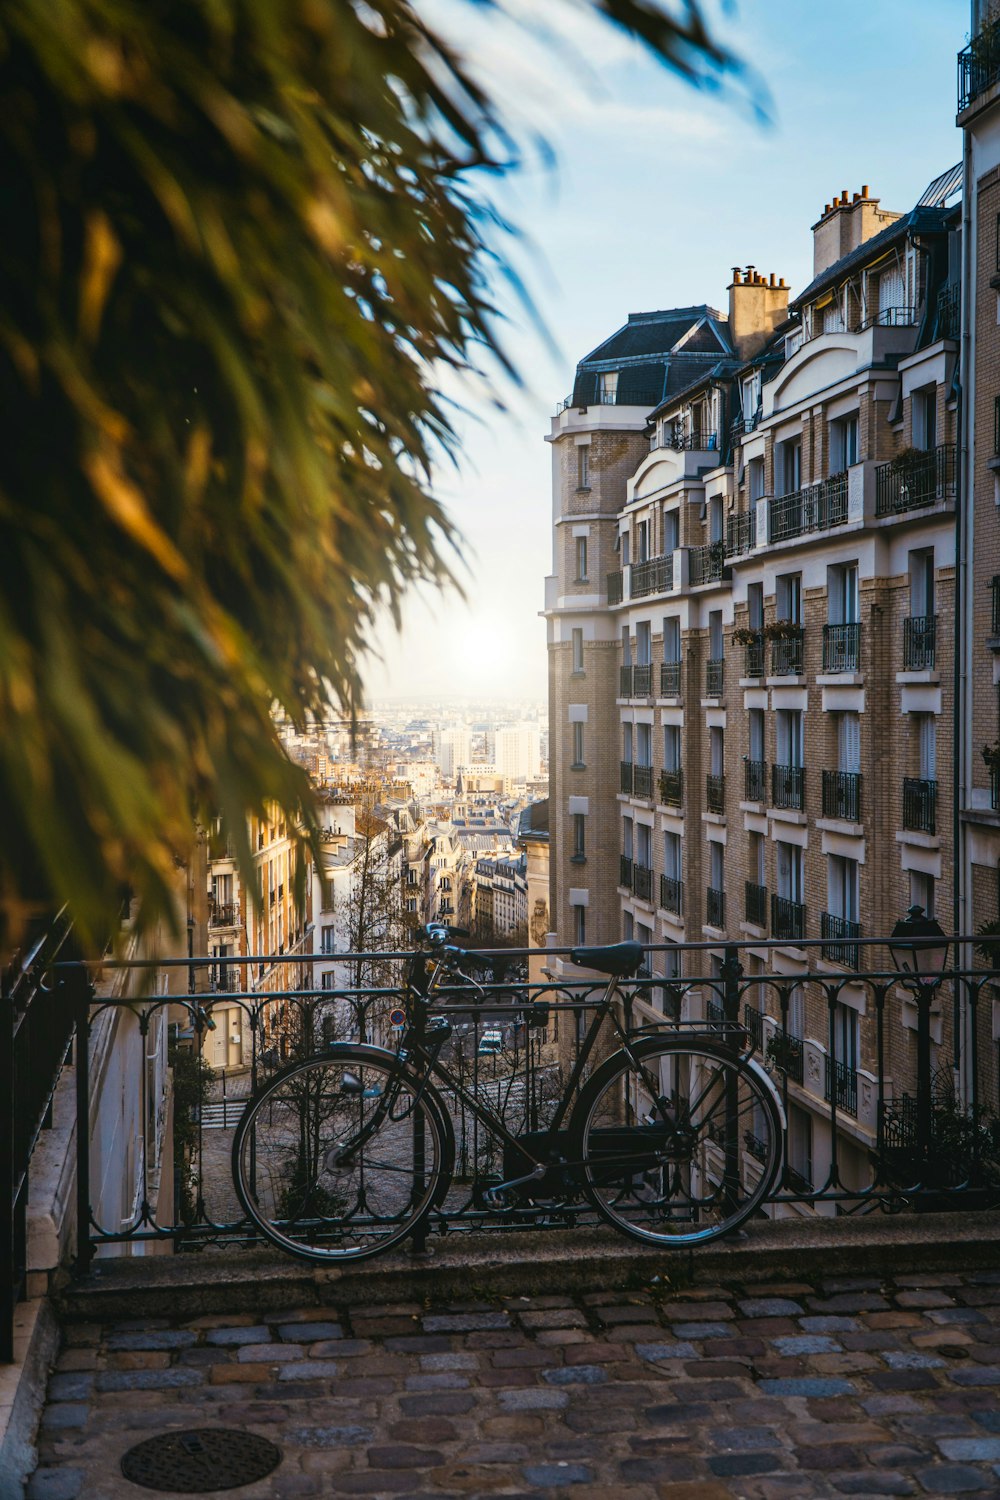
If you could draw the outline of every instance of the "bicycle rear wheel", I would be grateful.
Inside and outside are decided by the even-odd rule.
[[[444,1196],[451,1174],[455,1149],[450,1122],[435,1092],[412,1078],[393,1054],[361,1045],[348,1045],[288,1066],[250,1100],[234,1134],[233,1179],[245,1212],[271,1242],[299,1258],[322,1262],[358,1260],[386,1251],[414,1232]]]
[[[738,1228],[768,1197],[781,1166],[782,1118],[771,1090],[742,1056],[709,1038],[652,1038],[632,1044],[636,1065],[623,1050],[609,1059],[586,1085],[574,1111],[572,1123],[585,1191],[599,1213],[619,1230],[642,1241],[678,1247],[700,1244]]]

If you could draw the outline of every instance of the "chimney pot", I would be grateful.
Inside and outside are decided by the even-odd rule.
[[[786,283],[784,277],[781,277],[778,284],[780,289],[785,289]]]
[[[848,190],[844,189],[841,193],[841,204],[847,206],[849,199],[848,194]]]
[[[869,185],[863,185],[861,192],[861,196],[863,200],[867,200],[869,196]]]
[[[860,201],[860,195],[858,192],[854,192],[852,202],[854,205]]]
[[[741,271],[739,267],[733,267],[733,284],[737,285],[741,284]]]
[[[776,278],[775,273],[771,272],[769,278],[769,284],[771,288],[775,287],[776,283]]]

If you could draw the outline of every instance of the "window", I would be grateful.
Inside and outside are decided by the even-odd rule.
[[[664,873],[667,878],[673,880],[682,880],[683,861],[682,840],[679,834],[668,831],[664,833]]]
[[[652,765],[652,725],[644,723],[635,725],[636,763],[641,766],[647,767]]]
[[[809,1112],[794,1104],[789,1102],[787,1142],[788,1166],[805,1188],[812,1189],[813,1173],[812,1118]]]
[[[710,774],[714,776],[722,776],[725,770],[724,755],[724,730],[720,727],[711,727],[709,731],[709,752]]]
[[[634,855],[634,820],[629,815],[623,818],[623,854],[628,859],[632,859]]]
[[[830,624],[857,624],[859,617],[859,590],[858,567],[856,562],[827,567],[828,620]]]
[[[802,593],[801,574],[796,573],[787,575],[777,575],[776,580],[776,606],[778,619],[788,620],[798,624],[802,624]]]
[[[623,912],[623,923],[622,927],[623,937],[624,941],[633,941],[635,934],[635,921],[631,912]]]
[[[321,929],[321,952],[324,954],[331,954],[336,951],[335,936],[335,927],[331,925],[324,925]]]
[[[616,404],[619,373],[618,371],[609,371],[598,374],[598,404]]]
[[[572,672],[577,673],[583,673],[584,669],[583,634],[582,628],[572,628]]]
[[[572,814],[573,851],[572,860],[582,862],[586,857],[586,819],[584,814]]]
[[[910,905],[917,905],[921,907],[926,915],[932,918],[935,914],[936,881],[933,875],[922,871],[910,871]]]
[[[679,771],[681,767],[681,730],[679,725],[665,725],[663,729],[664,739],[664,770],[671,772]]]
[[[840,473],[858,462],[858,417],[856,413],[830,423],[830,474]]]
[[[932,714],[916,714],[919,756],[919,779],[930,781],[936,780],[936,717]]]
[[[884,323],[891,321],[891,310],[901,310],[905,302],[905,286],[902,268],[894,266],[880,275],[878,284],[879,318]]]
[[[755,761],[760,762],[765,759],[764,747],[765,741],[765,715],[763,709],[751,708],[748,712],[748,737],[749,759]]]
[[[838,771],[856,774],[861,770],[860,751],[860,714],[855,711],[845,711],[837,715]]]
[[[627,722],[622,725],[622,761],[628,763],[632,763],[634,759],[633,747],[634,743],[634,727],[632,723]]]
[[[933,615],[936,609],[935,590],[934,548],[927,548],[909,552],[910,607],[911,616],[928,617]]]
[[[853,922],[859,921],[859,864],[855,859],[829,854],[827,875],[828,881],[828,914]]]
[[[936,386],[931,385],[914,392],[912,398],[912,423],[913,447],[925,450],[933,450],[936,446],[937,412],[937,395]]]
[[[802,874],[802,852],[799,847],[780,841],[776,841],[776,862],[778,895],[784,899],[801,904],[803,887]]]
[[[715,495],[708,503],[707,509],[709,537],[709,542],[713,543],[723,540],[723,517],[722,498]]]
[[[675,664],[681,660],[680,648],[681,641],[680,634],[680,622],[678,617],[665,617],[663,621],[663,658],[665,663]]]
[[[748,875],[751,882],[763,887],[766,883],[766,870],[765,865],[766,851],[764,834],[751,831],[748,835]]]
[[[583,767],[585,763],[584,752],[584,724],[578,721],[573,723],[573,744],[572,753],[573,759],[572,764],[577,767]]]
[[[745,426],[749,429],[749,425],[753,422],[761,402],[761,389],[762,375],[759,368],[741,382],[742,412]]]
[[[756,630],[762,629],[764,622],[764,601],[763,582],[753,582],[748,585],[747,593],[748,607],[748,620],[749,628]]]
[[[751,503],[755,503],[764,496],[765,488],[765,462],[763,456],[749,460],[747,467],[748,498]]]
[[[621,626],[622,665],[627,666],[632,665],[631,636],[629,626]]]
[[[577,447],[578,471],[578,489],[588,489],[590,484],[589,475],[589,444]]]
[[[620,557],[622,568],[627,568],[630,564],[630,549],[631,543],[629,534],[626,532],[620,535],[619,542]]]
[[[801,767],[803,763],[803,715],[801,710],[786,710],[780,709],[775,712],[776,742],[776,757],[779,765]]]
[[[664,553],[669,554],[679,546],[679,512],[675,509],[663,512],[663,527]]]
[[[713,889],[721,891],[725,889],[725,846],[713,841],[709,846],[709,875],[710,885]]]
[[[782,496],[798,491],[801,487],[801,438],[795,438],[776,446],[777,488]]]
[[[636,862],[645,869],[650,869],[652,865],[652,830],[647,824],[637,824],[635,828],[636,846]]]
[[[336,974],[332,971],[325,971],[321,977],[321,987],[328,991],[336,988]]]
[[[636,626],[636,663],[640,666],[649,666],[652,661],[652,647],[651,626],[649,622],[639,622]]]
[[[640,564],[649,560],[649,520],[643,520],[637,523],[636,546],[636,556],[635,561]]]
[[[584,536],[580,536],[575,539],[576,567],[576,577],[575,581],[579,583],[588,581],[588,539]]]
[[[585,945],[587,940],[586,931],[586,907],[582,905],[575,905],[572,907],[573,917],[574,943],[578,946]]]
[[[417,902],[416,898],[408,898],[406,901],[406,911],[409,913],[416,913],[417,909]]]
[[[721,610],[712,610],[709,615],[709,657],[713,660],[720,660],[724,655],[723,640],[723,619]]]
[[[803,1039],[805,1034],[805,999],[802,985],[795,984],[788,993],[787,1028],[788,1034],[799,1039]]]
[[[834,1005],[832,1019],[832,1038],[834,1058],[850,1071],[856,1071],[858,1066],[859,1050],[859,1034],[858,1015],[853,1009],[838,1002]]]

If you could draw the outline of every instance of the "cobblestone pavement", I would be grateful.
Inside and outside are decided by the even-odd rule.
[[[50,1387],[40,1440],[40,1465],[28,1487],[27,1500],[91,1500],[147,1494],[122,1478],[118,1464],[124,1451],[153,1432],[218,1425],[261,1433],[282,1445],[285,1461],[268,1479],[231,1493],[248,1498],[372,1495],[378,1497],[572,1496],[629,1500],[778,1500],[806,1496],[1000,1495],[1000,1273],[900,1277],[890,1285],[859,1277],[804,1284],[503,1299],[437,1306],[290,1308],[280,1313],[70,1326]]]

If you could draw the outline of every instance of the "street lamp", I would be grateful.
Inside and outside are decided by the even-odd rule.
[[[925,914],[922,906],[912,905],[905,918],[895,924],[888,945],[892,964],[899,974],[899,983],[914,994],[918,1012],[917,1039],[917,1140],[922,1159],[928,1158],[932,1141],[931,1070],[930,1043],[930,1007],[947,965],[949,942],[937,921]]]

